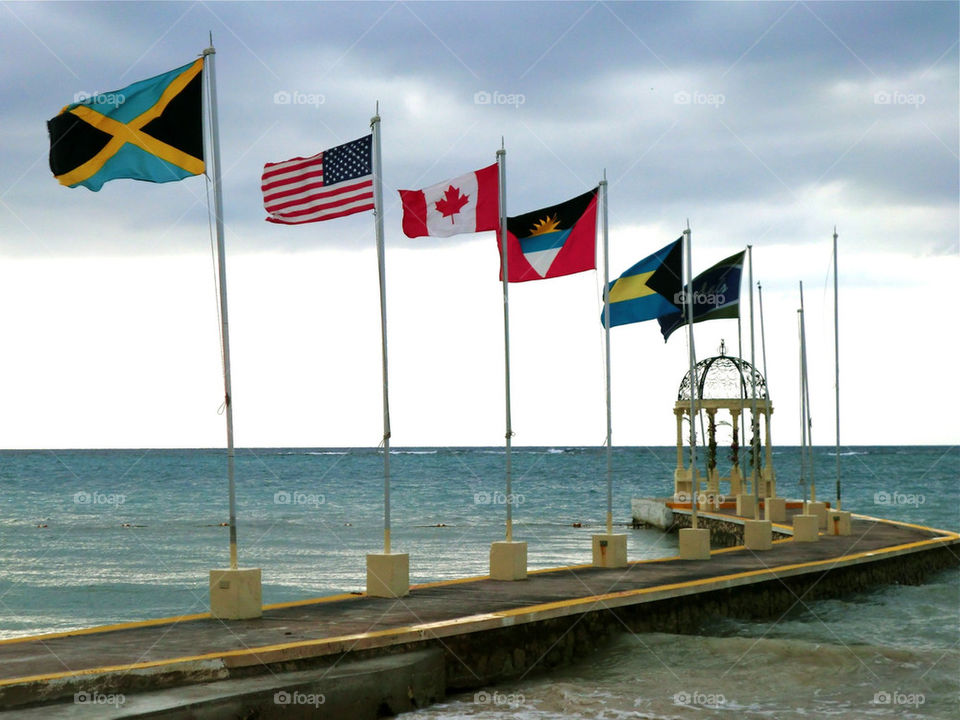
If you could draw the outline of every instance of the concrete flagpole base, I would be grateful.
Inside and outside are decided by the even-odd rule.
[[[744,546],[748,549],[756,551],[764,551],[772,549],[772,524],[770,520],[744,520]]]
[[[787,521],[786,508],[786,499],[779,497],[769,497],[764,500],[764,519],[772,522],[783,523]]]
[[[832,510],[828,512],[828,523],[827,532],[832,535],[847,536],[851,535],[851,513],[846,511]]]
[[[710,533],[708,528],[681,528],[679,531],[679,555],[681,559],[690,560],[703,560],[710,559]]]
[[[819,538],[818,529],[818,520],[817,516],[808,514],[793,515],[793,542],[817,542]]]
[[[595,567],[610,568],[622,568],[627,566],[627,536],[623,534],[597,534],[592,536],[592,563]]]
[[[754,495],[742,494],[737,496],[736,506],[737,508],[737,514],[739,517],[752,518],[755,516],[756,502]]]
[[[234,620],[258,618],[262,616],[261,568],[245,568],[243,569],[215,569],[209,571],[210,604],[212,616],[219,619]]]
[[[819,529],[824,530],[827,528],[827,510],[825,502],[807,502],[805,506],[805,514],[817,516],[818,522]]]
[[[491,543],[490,556],[490,579],[509,581],[525,580],[527,576],[527,542],[501,541]]]
[[[396,598],[409,596],[409,555],[405,553],[383,553],[379,554],[367,554],[367,595],[373,597]]]

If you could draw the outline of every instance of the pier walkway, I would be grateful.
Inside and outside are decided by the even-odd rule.
[[[787,586],[787,579],[802,577],[807,584],[818,582],[830,573],[864,567],[880,561],[910,565],[926,551],[949,555],[938,566],[954,563],[960,551],[960,534],[855,515],[850,536],[822,535],[817,543],[797,543],[788,538],[775,541],[772,550],[754,553],[740,546],[715,550],[708,561],[685,561],[675,558],[631,562],[625,569],[603,569],[585,565],[531,572],[527,581],[503,582],[481,577],[412,586],[410,596],[394,600],[351,594],[265,606],[262,619],[223,622],[204,614],[0,641],[0,710],[66,698],[79,692],[130,693],[292,670],[344,657],[371,657],[432,647],[444,648],[464,666],[473,664],[460,649],[466,635],[474,646],[484,645],[483,632],[494,646],[503,644],[504,632],[549,621],[613,611],[622,625],[631,621],[618,611],[629,608],[636,620],[639,605],[676,602],[684,598],[762,583]],[[504,675],[503,667],[452,667],[448,658],[447,676],[461,678],[451,686],[466,688],[474,675],[476,687]],[[514,653],[506,664],[516,672],[537,661],[531,652],[525,660]],[[518,646],[535,647],[528,631]],[[789,525],[775,528],[789,534]]]

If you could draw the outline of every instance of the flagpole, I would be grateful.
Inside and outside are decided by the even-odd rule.
[[[740,395],[739,421],[740,429],[740,438],[738,450],[738,470],[741,476],[740,494],[745,496],[743,484],[747,479],[742,469],[744,465],[740,456],[744,451],[746,447],[746,440],[744,416],[743,409],[746,396],[746,390],[742,375],[742,365],[739,367],[740,373],[740,380],[738,383],[738,387]],[[743,356],[742,329],[742,313],[738,310],[738,359],[742,364]]]
[[[509,304],[508,283],[509,279],[507,242],[506,198],[505,149],[502,142],[502,147],[496,153],[498,172],[501,252],[503,295],[505,363],[505,427],[506,493],[505,501],[506,511],[506,542],[512,542],[512,488],[511,465],[512,426],[511,411],[509,331]]]
[[[816,503],[814,464],[812,434],[812,421],[810,409],[810,403],[806,347],[805,340],[805,321],[802,280],[800,282],[801,320],[801,350],[803,359],[802,366],[803,379],[802,384],[802,390],[804,397],[807,449],[807,461],[809,470],[810,486],[810,503]]]
[[[840,457],[840,402],[839,379],[839,326],[838,303],[838,236],[835,225],[833,236],[834,294],[835,378],[836,437],[835,455],[836,473],[836,490],[837,510],[841,510],[841,480]]]
[[[690,375],[690,456],[691,478],[691,525],[693,529],[698,529],[697,497],[699,489],[696,479],[696,453],[695,400],[697,380],[695,373],[695,353],[693,327],[692,242],[689,221],[687,221],[687,227],[683,232],[686,239],[686,273],[687,277],[686,294]]]
[[[383,232],[382,180],[379,103],[377,103],[375,115],[371,119],[370,124],[373,142],[372,153],[375,230],[379,280],[381,327],[382,368],[383,446],[384,476],[384,554],[391,554],[390,491],[390,442],[391,434],[389,404],[388,380],[387,327],[385,277],[385,256]]]
[[[760,482],[759,463],[759,449],[757,445],[759,438],[759,424],[757,418],[756,385],[755,352],[755,335],[752,269],[752,245],[747,245],[749,264],[750,303],[750,337],[751,365],[753,369],[751,373],[751,469],[753,477],[753,499],[754,519],[759,521],[759,486]]]
[[[215,73],[215,50],[212,45],[202,52],[207,67],[210,98],[210,119],[212,146],[211,151],[211,177],[214,193],[214,210],[216,230],[223,374],[224,380],[224,411],[226,422],[227,444],[227,463],[229,506],[229,535],[230,569],[238,569],[237,546],[234,432],[233,422],[231,374],[224,238],[223,207],[220,161],[220,150]]]
[[[758,281],[757,285],[760,317],[761,335],[762,360],[763,364],[763,374],[765,382],[765,398],[766,418],[767,428],[769,428],[770,419],[771,415],[770,410],[770,388],[769,379],[767,375],[767,368],[765,344],[765,337],[764,316],[762,298],[762,287]]]
[[[604,258],[604,315],[605,337],[606,393],[606,463],[607,497],[606,531],[608,535],[612,535],[613,518],[612,507],[612,428],[610,330],[609,277],[608,230],[607,186],[606,173],[604,168],[603,178],[600,183],[600,194],[602,206],[602,226]]]
[[[803,321],[803,310],[798,308],[797,313],[798,324],[797,328],[798,332],[798,337],[800,381],[799,385],[800,391],[801,432],[800,461],[799,463],[800,471],[799,483],[802,488],[804,507],[808,499],[805,468],[806,462],[806,407],[804,389],[805,385],[804,376],[805,371],[804,366],[802,327]]]

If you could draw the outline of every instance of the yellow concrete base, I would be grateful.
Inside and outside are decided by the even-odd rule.
[[[527,542],[510,542],[502,541],[492,543],[490,553],[490,575],[491,579],[508,581],[525,580],[527,576]]]
[[[772,549],[772,525],[770,520],[744,520],[744,546],[748,549],[756,551],[763,551]]]
[[[827,530],[828,534],[847,536],[851,534],[851,512],[832,510],[828,512],[828,525]]]
[[[805,514],[814,515],[818,518],[818,529],[825,530],[827,526],[827,510],[825,502],[807,502],[805,506]]]
[[[803,515],[793,515],[793,542],[815,542],[819,540],[818,529],[818,520],[816,515],[803,514]]]
[[[708,529],[704,528],[681,528],[679,531],[679,555],[681,559],[690,560],[704,560],[710,558],[710,534]]]
[[[598,534],[592,536],[592,558],[594,567],[613,568],[622,568],[627,566],[627,536],[623,534]]]
[[[781,523],[786,522],[787,517],[786,512],[786,499],[778,497],[768,497],[764,502],[764,519],[768,521]]]
[[[374,597],[397,598],[409,595],[409,555],[404,553],[367,554],[367,595]]]
[[[741,517],[752,518],[755,516],[756,503],[753,495],[741,494],[737,496],[737,515]]]
[[[257,618],[262,616],[261,568],[250,568],[248,569],[217,569],[209,571],[209,582],[211,615],[216,618],[233,620]]]

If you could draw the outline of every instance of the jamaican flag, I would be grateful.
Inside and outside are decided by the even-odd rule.
[[[204,173],[202,121],[202,58],[192,63],[113,92],[100,93],[65,106],[48,124],[51,145],[49,159],[51,170],[60,183],[69,187],[83,186],[97,192],[105,182],[122,177],[153,182],[169,182]]]
[[[517,216],[507,218],[508,282],[519,282],[543,279],[577,273],[595,268],[597,197],[598,187],[568,201]]]

